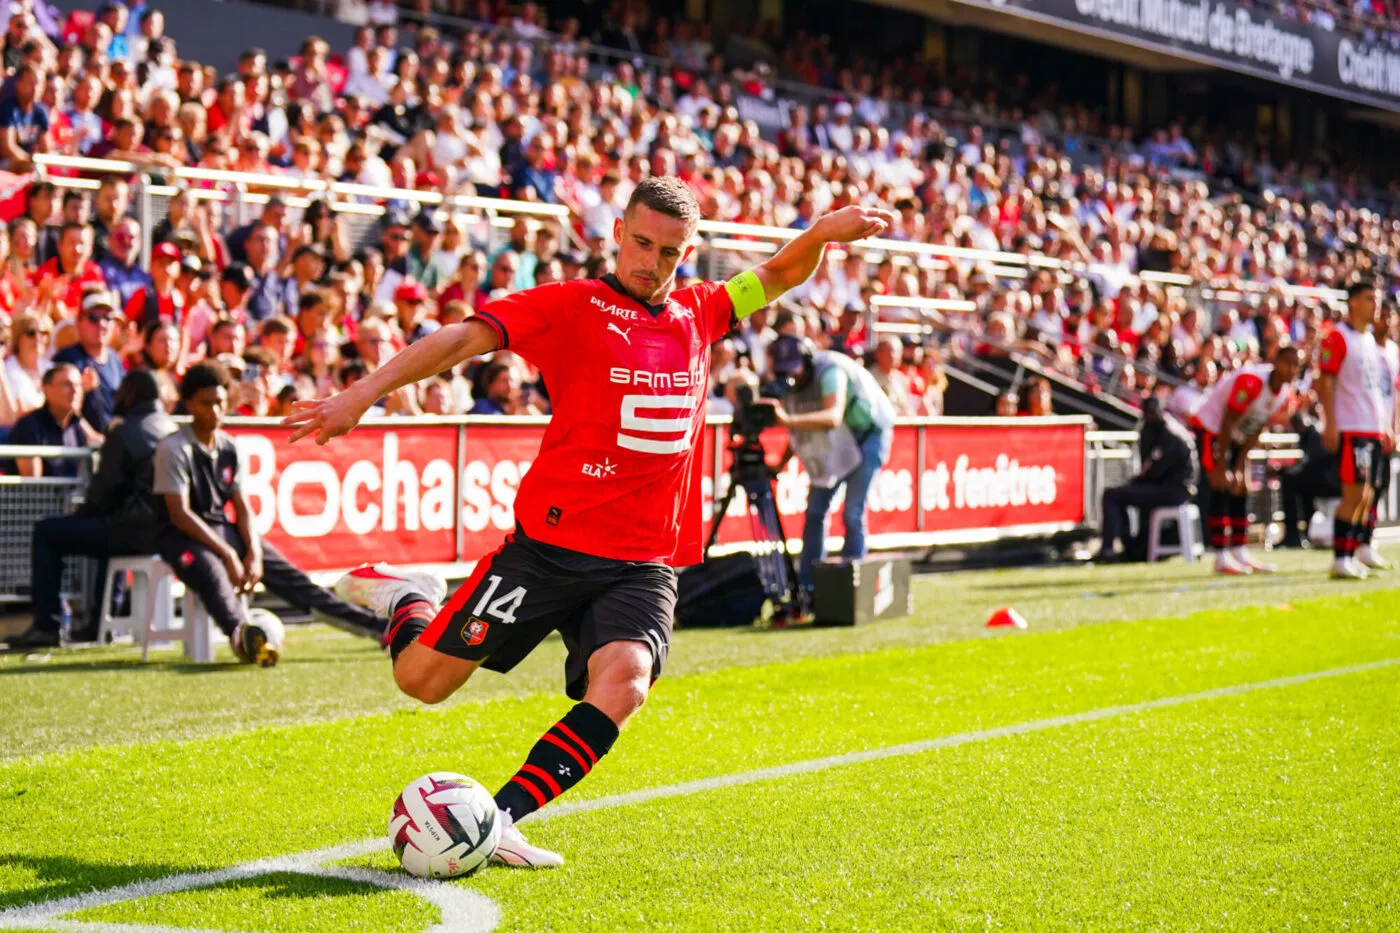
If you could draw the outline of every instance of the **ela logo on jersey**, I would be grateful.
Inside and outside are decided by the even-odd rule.
[[[605,478],[615,476],[616,464],[611,463],[610,459],[606,458],[602,464],[591,464],[585,463],[582,468],[583,475],[594,478]]]
[[[489,628],[489,623],[472,615],[464,625],[461,631],[462,636],[469,646],[475,646],[483,643]]]

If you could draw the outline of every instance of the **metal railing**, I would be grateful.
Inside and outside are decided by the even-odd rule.
[[[31,553],[33,527],[39,521],[50,516],[69,514],[82,503],[96,450],[79,448],[0,445],[0,462],[18,458],[38,458],[45,461],[78,460],[79,475],[75,477],[42,477],[0,476],[0,603],[26,600],[30,598],[32,564]],[[64,598],[76,597],[90,590],[92,568],[89,561],[70,556],[66,561],[61,591]]]

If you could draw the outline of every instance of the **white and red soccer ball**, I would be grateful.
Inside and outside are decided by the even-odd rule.
[[[389,839],[404,869],[415,876],[444,878],[470,875],[483,866],[494,852],[501,836],[502,826],[493,797],[482,785],[464,775],[448,772],[435,772],[412,781],[395,802],[388,825]]]

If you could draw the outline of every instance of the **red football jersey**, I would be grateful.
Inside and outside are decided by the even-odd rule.
[[[500,347],[517,351],[541,371],[554,407],[537,460],[521,482],[514,505],[516,519],[530,538],[591,555],[628,561],[659,561],[678,566],[698,562],[701,555],[701,433],[704,428],[711,344],[732,329],[733,305],[723,283],[703,283],[673,292],[663,304],[648,306],[629,296],[612,276],[599,280],[572,281],[528,289],[487,304],[475,317],[496,329]]]

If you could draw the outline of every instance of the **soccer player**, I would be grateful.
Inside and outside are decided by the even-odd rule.
[[[491,302],[465,322],[443,327],[335,397],[299,404],[285,423],[297,426],[292,441],[311,435],[321,444],[352,429],[377,398],[446,370],[471,357],[509,347],[540,368],[555,408],[535,463],[521,483],[515,503],[516,529],[444,606],[436,605],[433,582],[382,564],[350,572],[336,584],[339,594],[390,619],[388,638],[396,683],[405,693],[427,703],[440,702],[462,686],[479,667],[507,672],[556,629],[567,647],[566,693],[578,703],[533,746],[520,770],[495,795],[506,827],[493,860],[517,866],[559,866],[561,856],[529,845],[513,824],[571,788],[598,764],[647,697],[666,660],[677,593],[674,567],[701,559],[700,440],[705,418],[710,346],[743,319],[809,278],[830,243],[847,243],[881,233],[894,223],[892,212],[852,206],[825,215],[761,265],[724,283],[702,283],[673,291],[676,268],[692,256],[700,213],[694,194],[677,178],[651,176],[638,184],[613,232],[618,245],[615,275],[530,288]]]
[[[1265,426],[1291,401],[1293,384],[1299,375],[1301,356],[1296,347],[1286,346],[1279,349],[1274,364],[1250,366],[1220,380],[1192,415],[1203,479],[1210,485],[1207,524],[1211,546],[1216,549],[1215,572],[1226,575],[1273,572],[1276,568],[1253,557],[1247,547],[1248,455],[1257,445]]]
[[[1347,287],[1347,315],[1324,336],[1320,349],[1318,391],[1324,414],[1323,447],[1338,455],[1343,497],[1334,520],[1334,560],[1330,575],[1335,579],[1365,579],[1368,568],[1382,569],[1388,566],[1369,542],[1374,525],[1372,506],[1382,474],[1382,460],[1395,441],[1384,383],[1387,370],[1371,329],[1378,313],[1375,281],[1364,277]]]

